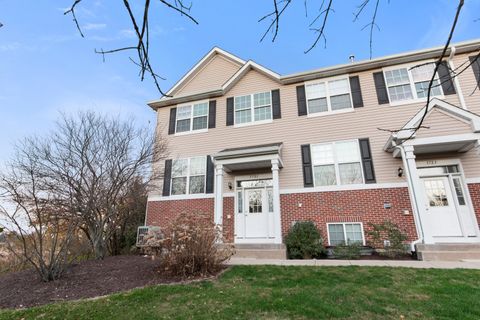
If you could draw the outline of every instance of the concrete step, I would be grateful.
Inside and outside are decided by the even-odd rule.
[[[419,253],[418,251],[417,256],[419,260],[428,261],[456,261],[475,260],[480,259],[480,251],[477,252],[473,251],[424,251]]]
[[[440,244],[417,244],[416,246],[418,251],[480,251],[480,243],[444,243]]]
[[[285,245],[281,244],[235,244],[235,253],[234,258],[242,258],[265,259],[286,259],[286,249]]]
[[[480,259],[480,243],[443,243],[439,244],[420,244],[416,245],[417,254],[418,260],[431,261],[458,261],[472,259]]]

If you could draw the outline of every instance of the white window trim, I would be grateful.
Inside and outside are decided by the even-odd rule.
[[[404,64],[388,67],[382,69],[383,76],[385,80],[386,89],[389,100],[389,106],[397,106],[416,103],[423,103],[427,102],[427,97],[422,98],[418,98],[415,87],[415,82],[413,81],[413,77],[411,73],[411,68],[420,64],[433,63],[436,62],[432,60],[428,60],[420,63],[414,63]],[[389,87],[386,79],[385,72],[393,70],[401,69],[406,67],[408,75],[410,87],[414,98],[405,100],[397,101],[392,102],[389,91]],[[435,97],[441,99],[445,98],[442,86],[440,84],[439,86],[441,94],[436,96],[432,96],[431,98]],[[435,79],[439,80],[438,70]]]
[[[343,226],[343,230],[345,242],[346,245],[347,237],[345,225],[348,224],[360,224],[362,237],[362,245],[365,246],[366,244],[364,230],[363,226],[363,222],[329,222],[331,223],[327,223],[327,229],[328,245],[331,246],[330,237],[329,226],[332,225],[341,225]]]
[[[313,178],[314,188],[326,188],[338,186],[348,186],[365,185],[365,181],[363,163],[361,156],[361,152],[359,143],[358,139],[349,139],[345,140],[341,140],[330,142],[326,142],[311,144],[310,147],[311,148],[318,145],[324,145],[329,144],[333,145],[333,156],[334,162],[333,164],[335,169],[336,181],[336,185],[318,186],[315,183],[315,174],[314,169],[315,165],[313,161],[313,156],[312,159],[312,172]],[[359,155],[359,160],[363,182],[358,184],[341,184],[340,179],[339,164],[340,164],[337,160],[337,155],[335,151],[335,144],[345,142],[351,142],[355,141],[358,149]],[[341,164],[355,163],[353,162],[342,162]],[[322,164],[325,165],[333,165],[331,164]]]
[[[346,113],[355,111],[353,104],[352,92],[350,84],[350,77],[348,73],[347,75],[343,75],[339,76],[320,79],[308,81],[304,82],[304,86],[312,84],[325,83],[326,94],[327,104],[328,111],[312,113],[309,112],[309,108],[308,103],[309,99],[307,91],[305,92],[307,109],[307,118],[314,117],[336,114]],[[349,108],[337,110],[331,110],[331,105],[330,98],[329,87],[327,83],[331,81],[336,81],[338,80],[347,80],[349,92],[350,102],[351,107]]]
[[[263,91],[250,94],[249,94],[234,96],[234,128],[241,127],[271,123],[273,122],[273,106],[271,90],[269,91]],[[270,97],[271,119],[267,119],[263,120],[255,121],[254,114],[255,108],[259,108],[264,107],[267,105],[254,107],[254,95],[260,93],[264,93],[268,92],[270,96]],[[242,97],[245,96],[250,96],[251,106],[250,104],[251,117],[251,121],[249,122],[241,123],[237,123],[235,105],[235,99],[238,97]]]
[[[207,168],[207,161],[206,156],[194,156],[195,157],[184,158],[180,158],[172,160],[172,173],[173,171],[173,163],[174,161],[183,160],[187,159],[187,165],[188,171],[186,176],[173,177],[173,174],[171,175],[170,180],[170,197],[184,196],[189,195],[195,195],[200,194],[198,195],[206,194],[206,190]],[[203,192],[199,193],[190,193],[190,178],[193,177],[202,176],[200,175],[190,175],[190,163],[192,158],[201,158],[199,157],[204,157],[205,159],[205,165],[204,184],[204,188]],[[186,193],[184,194],[180,194],[174,195],[172,194],[173,184],[173,179],[176,178],[184,178],[182,177],[186,177]]]
[[[209,105],[210,100],[199,100],[201,101],[196,101],[184,104],[180,104],[176,106],[177,110],[178,111],[178,108],[182,107],[189,106],[191,107],[190,120],[190,130],[188,131],[181,132],[177,132],[178,112],[176,115],[175,120],[175,132],[174,136],[179,136],[192,134],[209,132],[208,131],[208,126],[210,109],[210,103]],[[198,104],[202,104],[203,103],[207,103],[207,128],[201,129],[193,130],[193,123],[194,118],[198,118],[199,116],[193,116],[193,113],[194,105]],[[184,119],[179,119],[182,120],[186,120]]]

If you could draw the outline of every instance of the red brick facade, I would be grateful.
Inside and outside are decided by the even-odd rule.
[[[480,223],[480,183],[475,183],[477,184],[468,184],[468,187],[470,195],[478,223]]]
[[[385,188],[383,189],[375,189],[304,193],[286,194],[281,194],[282,226],[282,232],[284,236],[287,233],[291,225],[296,221],[313,221],[321,231],[323,236],[325,245],[328,245],[327,228],[327,223],[340,222],[362,222],[366,238],[368,241],[367,232],[370,228],[369,223],[381,223],[387,220],[394,222],[403,230],[407,233],[409,240],[414,241],[417,237],[415,225],[408,192],[408,188]],[[391,209],[385,209],[383,205],[387,203],[391,205]],[[403,212],[408,209],[408,216]]]
[[[407,187],[401,188],[387,188],[322,192],[309,192],[303,193],[281,194],[282,230],[283,237],[295,221],[313,221],[321,231],[327,246],[327,223],[336,222],[362,222],[367,242],[368,238],[367,232],[370,228],[369,223],[381,223],[388,220],[397,224],[407,233],[409,241],[418,239]],[[147,208],[147,225],[155,225],[163,227],[173,220],[177,213],[188,211],[194,211],[211,212],[213,220],[214,204],[214,198],[200,199],[159,201],[149,201]],[[234,197],[224,197],[224,206],[223,223],[225,242],[233,242],[234,228]],[[469,184],[468,186],[477,218],[480,222],[480,184]],[[384,204],[390,204],[390,209],[384,208]],[[407,209],[409,214],[404,214]]]
[[[203,199],[175,200],[161,201],[149,201],[147,205],[147,210],[146,225],[151,226],[155,226],[166,227],[174,220],[177,214],[184,212],[198,212],[211,213],[212,219],[213,221],[214,213],[214,198],[205,198]],[[234,197],[224,197],[224,207],[223,226],[225,242],[233,243],[234,225]]]

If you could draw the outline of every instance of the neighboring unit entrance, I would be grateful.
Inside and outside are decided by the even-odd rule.
[[[426,197],[426,213],[425,220],[423,224],[424,228],[428,228],[430,234],[440,241],[447,241],[456,237],[475,237],[475,223],[470,204],[465,191],[465,187],[458,164],[441,166],[418,168],[418,172],[421,178]]]
[[[237,181],[236,192],[235,236],[235,242],[240,243],[269,243],[274,242],[275,235],[274,230],[273,198],[272,179],[257,180]]]

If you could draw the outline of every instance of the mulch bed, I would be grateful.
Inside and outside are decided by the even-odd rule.
[[[156,269],[159,260],[155,261],[148,257],[130,255],[108,257],[103,260],[89,260],[74,265],[58,280],[44,283],[33,270],[26,270],[0,276],[0,308],[22,308],[63,301],[97,297],[117,292],[145,286],[177,282],[181,279],[169,278],[161,275]]]

